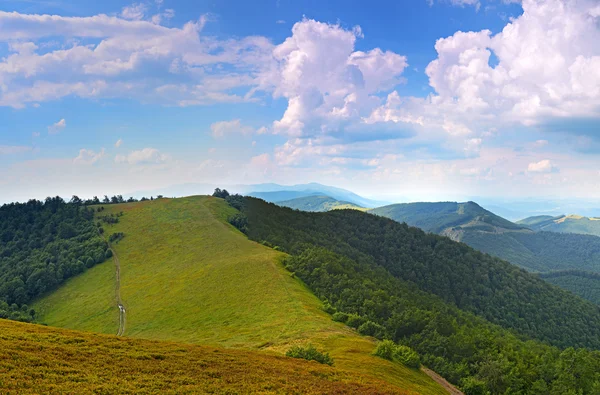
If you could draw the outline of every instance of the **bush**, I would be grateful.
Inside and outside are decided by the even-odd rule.
[[[378,343],[376,348],[373,354],[381,358],[392,361],[395,353],[396,345],[393,341],[389,340],[385,340]]]
[[[320,352],[312,345],[308,345],[307,347],[295,346],[291,348],[286,352],[286,356],[294,358],[297,358],[315,361],[320,363],[329,365],[333,365],[333,360],[328,353],[324,353]]]
[[[401,345],[396,345],[392,340],[384,340],[378,344],[373,354],[387,360],[399,362],[408,367],[417,369],[421,366],[420,357],[414,350],[409,347]]]
[[[354,314],[350,314],[352,315],[349,315],[347,320],[346,323],[348,326],[355,328],[355,329],[359,327],[367,321],[367,319],[358,315]]]
[[[325,302],[322,309],[329,314],[334,314],[338,311],[330,304],[331,303]]]
[[[421,365],[420,358],[418,354],[411,348],[407,346],[397,345],[394,354],[395,359],[403,364],[408,367],[418,369]]]
[[[385,334],[385,328],[378,324],[371,321],[367,321],[359,326],[357,330],[360,334],[368,336],[372,336],[379,339],[383,338]]]
[[[346,323],[348,319],[349,315],[347,313],[341,312],[335,312],[332,317],[334,321],[339,322]]]
[[[248,220],[247,218],[244,214],[238,213],[228,218],[228,222],[234,226],[243,233],[247,233],[248,229]]]

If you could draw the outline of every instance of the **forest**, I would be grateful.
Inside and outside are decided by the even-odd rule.
[[[321,213],[307,213],[279,207],[257,199],[245,198],[242,210],[247,222],[246,233],[252,239],[292,254],[285,262],[288,269],[305,282],[339,320],[346,322],[360,330],[373,329],[372,334],[411,347],[419,353],[423,363],[461,387],[467,394],[534,393],[544,394],[595,393],[600,390],[600,358],[599,343],[600,308],[507,263],[478,252],[463,244],[386,219],[350,210]]]
[[[29,322],[35,320],[35,312],[26,305],[38,296],[54,289],[66,280],[107,259],[111,254],[94,221],[94,212],[91,208],[83,207],[83,202],[75,199],[68,203],[59,197],[48,198],[43,201],[31,200],[26,203],[16,203],[6,204],[0,207],[0,317]]]
[[[566,270],[564,271],[560,271],[545,273],[541,273],[540,277],[551,283],[559,286],[564,289],[566,289],[573,293],[593,302],[600,305],[600,273],[594,273],[577,270]]]

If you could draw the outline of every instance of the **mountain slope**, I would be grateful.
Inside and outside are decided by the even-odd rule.
[[[270,355],[265,353],[134,339],[94,334],[21,323],[0,319],[0,387],[3,393],[34,394],[49,393],[154,393],[166,394],[197,393],[227,394],[238,393],[305,393],[408,394],[382,381],[312,362]]]
[[[540,277],[549,282],[568,290],[575,294],[596,304],[600,305],[600,274],[580,271],[576,270],[567,270],[540,274]]]
[[[460,203],[452,202],[440,202],[438,203],[416,203],[398,204],[381,207],[369,210],[370,213],[390,218],[399,222],[405,222],[409,225],[418,227],[426,231],[437,233],[441,233],[448,228],[457,227],[469,228],[493,231],[495,229],[501,230],[505,229],[512,230],[525,230],[525,227],[517,225],[496,215],[473,202]]]
[[[364,210],[364,208],[351,203],[337,200],[328,196],[309,196],[277,202],[279,206],[287,207],[303,211],[318,212],[324,212],[336,209],[351,209]]]
[[[125,336],[250,349],[261,349],[282,353],[294,344],[310,342],[330,353],[337,367],[346,371],[356,372],[385,380],[401,388],[426,393],[443,393],[440,387],[422,373],[372,356],[375,345],[372,339],[360,336],[343,325],[332,321],[330,316],[323,311],[317,298],[309,292],[301,282],[290,275],[279,262],[284,254],[251,241],[228,223],[226,219],[237,212],[221,199],[209,197],[191,197],[105,206],[105,213],[124,212],[118,223],[106,227],[105,233],[123,232],[125,237],[113,247],[121,261],[121,297],[127,310],[127,321]],[[108,302],[114,295],[114,278],[108,274],[115,269],[112,262],[108,261],[69,281],[63,287],[39,300],[35,305],[43,322],[57,326],[116,334],[118,318],[115,302]]]
[[[586,235],[562,234],[547,232],[534,232],[523,224],[515,224],[486,210],[473,202],[461,203],[446,202],[442,203],[418,203],[393,205],[374,209],[368,212],[383,216],[418,227],[424,230],[447,236],[454,240],[463,242],[478,250],[498,257],[532,271],[542,272],[573,269],[592,271],[600,271],[600,238]]]
[[[291,210],[246,197],[243,211],[248,218],[247,232],[252,239],[266,241],[290,253],[285,262],[319,297],[338,311],[333,317],[359,329],[383,333],[394,341],[417,350],[425,362],[450,381],[461,386],[465,393],[592,393],[600,384],[600,354],[582,349],[562,349],[537,341],[525,341],[530,337],[554,343],[560,347],[579,346],[600,347],[597,337],[600,308],[552,285],[512,265],[480,253],[462,244],[393,221],[352,210],[337,210],[324,213],[312,213]]]
[[[517,222],[517,223],[528,227],[536,231],[543,231],[563,233],[573,233],[600,236],[600,218],[586,217],[575,215],[563,216],[557,216],[559,217],[543,216],[530,217]]]

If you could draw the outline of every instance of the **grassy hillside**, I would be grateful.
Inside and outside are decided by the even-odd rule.
[[[554,217],[544,216],[530,217],[517,222],[530,228],[537,231],[544,231],[564,233],[573,233],[600,236],[600,218],[593,218],[574,215],[570,215],[568,216],[562,216]]]
[[[409,225],[418,227],[429,232],[440,233],[449,228],[460,227],[481,230],[493,231],[497,229],[506,230],[521,230],[525,228],[515,224],[486,210],[480,206],[473,202],[460,203],[452,202],[440,202],[438,203],[418,203],[398,204],[381,207],[369,210],[370,213],[392,219],[399,222],[404,222]]]
[[[135,393],[162,394],[205,393],[219,394],[260,393],[268,394],[279,393],[313,394],[322,393],[339,394],[346,393],[369,394],[409,394],[382,381],[312,362],[271,355],[265,353],[126,338],[87,333],[14,322],[0,319],[0,392],[26,394],[55,393]]]
[[[402,388],[424,393],[443,393],[442,389],[424,374],[373,356],[374,342],[333,321],[321,308],[321,304],[300,281],[292,277],[279,262],[284,254],[251,241],[226,222],[235,211],[222,200],[210,197],[191,197],[105,206],[104,215],[124,211],[118,223],[105,226],[107,235],[122,231],[126,237],[113,247],[119,258],[121,269],[121,297],[127,311],[125,336],[250,349],[263,349],[281,353],[294,344],[310,342],[331,353],[337,367],[383,379]],[[50,325],[108,333],[117,333],[118,317],[114,293],[114,264],[109,260],[82,275],[68,281],[63,287],[39,300],[35,306],[42,320]]]
[[[337,200],[328,196],[310,196],[306,197],[302,197],[294,199],[282,201],[277,203],[280,206],[287,207],[303,211],[318,212],[324,212],[337,209],[346,209],[367,210],[362,207],[356,205],[352,203]]]

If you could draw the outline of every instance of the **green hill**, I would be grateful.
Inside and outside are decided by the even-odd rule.
[[[342,201],[326,196],[306,196],[308,197],[303,197],[277,202],[278,205],[303,211],[318,212],[324,212],[337,209],[348,209],[365,210],[364,208],[349,202]]]
[[[525,223],[516,224],[496,215],[472,202],[463,203],[444,202],[440,203],[417,203],[392,205],[371,210],[368,212],[415,226],[427,231],[447,236],[456,241],[463,242],[478,250],[506,260],[533,272],[543,272],[573,269],[592,271],[600,271],[600,238],[586,235],[553,233],[549,232],[535,232],[528,228]],[[527,220],[528,226],[537,221],[546,221],[547,217]]]
[[[476,251],[465,245],[394,221],[353,210],[336,210],[325,213],[311,213],[288,209],[247,197],[242,208],[247,220],[246,230],[251,239],[270,243],[292,254],[285,262],[322,300],[327,301],[337,312],[334,317],[361,331],[383,337],[387,336],[400,344],[414,348],[427,364],[468,393],[591,393],[600,387],[600,355],[584,348],[600,349],[600,308],[508,263]],[[575,371],[583,373],[577,378],[571,374]],[[572,347],[584,347],[576,351]]]
[[[191,197],[112,205],[106,205],[102,215],[123,213],[116,224],[104,225],[106,235],[122,232],[125,238],[112,246],[120,262],[120,295],[126,310],[125,337],[154,339],[283,353],[293,345],[310,343],[330,353],[338,369],[383,380],[403,389],[420,393],[444,393],[443,389],[423,373],[373,356],[374,340],[357,334],[342,324],[333,322],[330,315],[323,311],[321,302],[279,263],[285,254],[251,241],[226,221],[235,211],[224,200],[210,197]],[[114,296],[115,289],[114,264],[109,260],[68,281],[60,288],[37,301],[34,306],[41,321],[53,326],[114,334],[120,324]]]
[[[559,217],[544,216],[530,217],[517,222],[517,223],[528,227],[536,231],[543,231],[563,233],[573,233],[600,236],[600,218],[586,217],[575,215],[563,216],[557,216]]]
[[[254,351],[245,351],[168,342],[162,342],[103,335],[33,325],[0,319],[0,392],[8,394],[48,394],[52,393],[71,394],[101,393],[106,394],[124,393],[167,394],[246,394],[250,393],[273,394],[291,393],[314,394],[328,393],[333,394],[410,394],[372,377],[347,372],[326,365]]]

